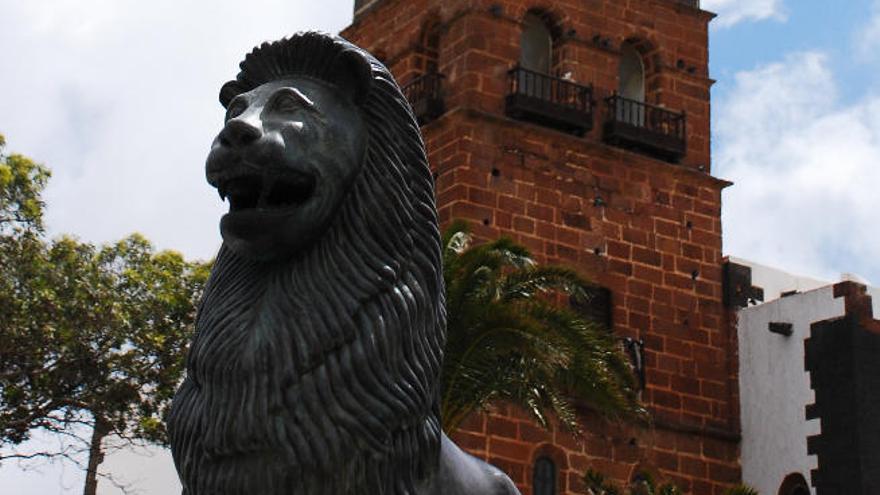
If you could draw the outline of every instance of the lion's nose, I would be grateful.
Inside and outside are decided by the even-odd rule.
[[[226,146],[238,147],[246,145],[258,139],[262,134],[261,129],[248,121],[239,118],[235,118],[229,120],[224,127],[219,136],[221,143]]]

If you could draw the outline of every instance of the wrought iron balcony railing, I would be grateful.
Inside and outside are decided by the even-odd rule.
[[[593,92],[591,86],[583,86],[568,80],[517,67],[508,72],[509,91],[506,100],[506,114],[514,118],[529,121],[582,136],[593,127]]]
[[[445,76],[437,73],[426,73],[413,80],[402,88],[404,94],[410,103],[419,125],[423,125],[437,118],[445,112],[445,106],[442,94],[442,81]]]
[[[604,128],[604,140],[614,145],[647,153],[663,159],[676,162],[686,154],[686,116],[684,112],[675,112],[665,108],[614,95],[605,100],[607,110]]]

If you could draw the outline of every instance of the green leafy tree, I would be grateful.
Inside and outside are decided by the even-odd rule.
[[[59,434],[70,440],[58,451],[0,453],[0,460],[14,458],[68,458],[86,469],[85,495],[96,493],[98,469],[104,454],[102,441],[111,434],[130,441],[165,443],[164,417],[183,372],[183,358],[195,315],[195,306],[208,274],[207,264],[187,261],[177,252],[156,250],[144,237],[136,234],[114,244],[98,247],[66,236],[49,243],[42,238],[42,190],[49,176],[46,169],[19,155],[0,156],[0,238],[0,435],[0,446],[12,447],[29,439],[34,431],[41,430]],[[88,459],[84,466],[79,462],[84,456]]]
[[[551,412],[572,432],[579,432],[574,400],[608,417],[641,418],[646,414],[637,401],[632,371],[616,340],[607,329],[585,319],[560,300],[587,298],[589,284],[571,269],[537,265],[525,248],[506,238],[475,246],[465,224],[457,221],[443,235],[444,276],[447,292],[447,341],[442,372],[441,414],[444,428],[452,432],[472,412],[486,408],[493,401],[506,400],[529,411],[539,423],[546,426]]]
[[[43,228],[42,217],[44,206],[41,194],[50,176],[49,170],[43,166],[20,154],[4,155],[5,143],[5,137],[0,133],[0,233],[8,235],[14,232],[20,235],[24,232],[33,233],[41,233]]]

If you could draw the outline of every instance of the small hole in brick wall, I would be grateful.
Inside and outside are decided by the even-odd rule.
[[[490,224],[490,220],[488,219],[483,219],[482,223],[483,223],[484,226],[488,226]]]
[[[500,170],[496,168],[492,168],[491,173],[492,176],[495,177],[499,177],[501,174]]]
[[[696,280],[699,276],[700,273],[699,270],[694,270],[691,272],[691,276],[692,280]]]
[[[436,172],[432,172],[432,177],[435,182],[439,177],[439,174]]]
[[[693,225],[691,221],[687,221],[686,224],[686,228],[688,229],[692,229],[693,227]]]
[[[629,445],[634,447],[638,445],[638,442],[636,438],[630,438],[628,442]]]
[[[593,251],[594,255],[601,256],[602,254],[602,249],[601,247],[597,247],[593,249]]]

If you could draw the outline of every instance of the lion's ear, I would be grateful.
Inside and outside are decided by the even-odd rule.
[[[334,61],[333,67],[331,73],[334,81],[340,89],[348,93],[352,94],[354,102],[359,104],[365,101],[371,89],[372,79],[372,69],[368,60],[360,51],[352,49],[348,49],[339,54]]]
[[[223,107],[227,108],[230,102],[237,96],[245,91],[241,84],[238,81],[235,80],[229,81],[222,86],[219,95],[219,99]]]

